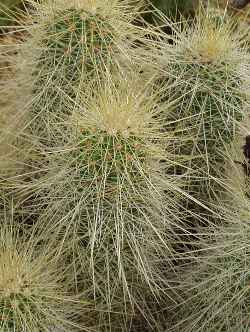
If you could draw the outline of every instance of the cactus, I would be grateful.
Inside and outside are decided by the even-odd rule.
[[[246,287],[249,281],[246,261],[249,233],[247,222],[249,216],[245,191],[240,198],[243,202],[232,211],[229,207],[220,210],[220,205],[230,205],[233,182],[226,181],[228,175],[227,150],[238,135],[240,124],[245,118],[247,102],[247,83],[250,60],[241,35],[229,18],[213,14],[203,13],[192,23],[171,24],[168,16],[167,25],[174,35],[163,34],[161,30],[136,25],[142,7],[135,0],[50,0],[37,2],[30,0],[24,26],[26,32],[9,53],[5,45],[0,55],[14,71],[6,76],[6,65],[2,66],[1,88],[0,159],[0,185],[18,196],[17,210],[23,215],[14,222],[25,223],[18,232],[4,220],[0,232],[0,326],[3,331],[15,330],[50,331],[57,328],[64,332],[73,330],[102,331],[159,330],[161,325],[172,331],[172,326],[157,321],[160,303],[173,308],[175,302],[185,299],[177,312],[179,320],[175,327],[187,332],[209,330],[227,330],[227,323],[238,332],[249,309]],[[201,228],[205,217],[218,221],[220,225]],[[204,203],[213,205],[209,215],[203,216]],[[188,273],[178,276],[175,271]],[[220,276],[215,282],[216,272]],[[238,186],[245,186],[244,180]]]
[[[82,328],[77,322],[77,316],[84,312],[85,302],[75,295],[71,295],[72,281],[68,276],[69,266],[66,268],[62,263],[62,259],[50,245],[45,250],[34,234],[30,236],[23,227],[19,227],[15,225],[18,220],[10,219],[6,214],[6,217],[1,217],[0,242],[0,311],[0,328],[2,332],[17,331],[51,331],[57,328],[61,331],[78,330]]]
[[[228,19],[219,21],[208,13],[200,15],[192,27],[186,27],[183,32],[176,30],[173,46],[166,45],[163,49],[160,61],[162,70],[166,72],[164,82],[164,74],[158,74],[163,85],[163,91],[162,95],[163,101],[172,98],[179,99],[179,103],[172,113],[172,118],[178,131],[177,140],[186,141],[181,152],[187,155],[188,163],[180,172],[187,175],[187,189],[198,198],[213,196],[213,192],[220,181],[218,176],[223,168],[223,160],[222,155],[226,145],[232,142],[238,130],[239,124],[245,117],[247,100],[246,89],[246,80],[249,70],[249,57],[232,22]],[[169,89],[169,76],[173,87]],[[186,135],[192,138],[187,140]],[[164,56],[166,60],[164,65]]]
[[[226,168],[222,175],[225,190],[218,194],[218,199],[216,203],[217,215],[217,225],[210,223],[209,227],[201,228],[196,237],[195,249],[184,254],[188,264],[179,267],[179,289],[183,295],[183,299],[178,305],[174,314],[176,325],[171,328],[186,332],[197,331],[234,331],[248,331],[250,326],[249,317],[249,310],[250,306],[248,285],[250,276],[248,260],[249,248],[249,211],[249,179],[246,175],[244,166],[245,162],[242,147],[244,132],[249,130],[249,124],[244,125],[241,132],[227,148],[224,154]]]
[[[90,80],[95,79],[105,70],[119,66],[125,61],[129,62],[133,46],[137,42],[143,37],[143,30],[134,25],[133,21],[139,13],[139,7],[135,6],[133,0],[128,0],[121,3],[117,0],[107,1],[94,0],[90,1],[76,0],[72,1],[56,0],[38,4],[32,3],[37,10],[33,17],[33,23],[26,28],[31,35],[22,46],[22,53],[27,65],[23,68],[22,73],[30,72],[32,76],[28,79],[32,84],[33,102],[30,109],[33,119],[31,128],[34,135],[42,139],[47,136],[47,141],[55,128],[50,129],[50,123],[54,121],[59,122],[68,115],[67,104],[72,101],[76,102],[80,84],[83,89],[87,87]]]
[[[227,331],[233,332],[240,331],[244,332],[249,331],[250,326],[249,317],[250,304],[249,287],[250,275],[249,256],[249,241],[250,237],[249,216],[249,201],[246,197],[235,195],[233,202],[240,202],[234,209],[231,204],[230,211],[224,211],[223,225],[212,229],[210,233],[206,231],[206,239],[200,242],[203,254],[198,257],[192,267],[185,272],[185,281],[181,282],[185,286],[186,296],[185,295],[186,302],[182,304],[181,309],[178,315],[178,322],[176,325],[182,332],[201,331]]]
[[[48,224],[49,237],[54,237],[52,228],[56,233],[59,226],[65,246],[69,238],[80,242],[73,250],[83,264],[82,272],[86,266],[81,253],[88,249],[90,266],[92,273],[94,286],[97,294],[101,293],[110,306],[110,311],[120,311],[128,320],[129,316],[129,308],[139,308],[146,302],[145,297],[164,295],[167,291],[165,283],[161,277],[161,269],[156,260],[165,260],[169,270],[172,270],[170,259],[172,252],[172,238],[173,226],[178,219],[177,205],[180,194],[175,179],[168,177],[165,168],[172,162],[168,160],[165,148],[172,133],[165,135],[162,130],[162,112],[155,101],[155,96],[147,95],[145,86],[135,78],[122,80],[117,77],[102,82],[88,99],[84,96],[79,108],[72,110],[72,115],[64,126],[65,145],[48,153],[46,163],[50,170],[41,180],[41,205],[45,207],[41,216],[41,228]],[[112,299],[119,301],[120,309],[118,310]],[[138,288],[142,295],[138,297]]]

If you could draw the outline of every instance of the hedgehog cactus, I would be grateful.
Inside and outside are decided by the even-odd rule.
[[[212,182],[216,182],[217,177],[223,164],[222,152],[225,145],[232,142],[238,130],[239,123],[244,119],[247,99],[246,92],[246,79],[249,74],[249,56],[246,51],[238,33],[234,30],[234,26],[230,19],[224,20],[219,20],[207,13],[201,15],[192,27],[186,27],[183,32],[176,29],[173,46],[163,46],[163,53],[160,57],[161,67],[166,72],[165,77],[161,74],[160,80],[163,84],[163,101],[170,97],[180,100],[172,115],[172,120],[177,124],[175,125],[182,134],[178,134],[181,141],[185,140],[187,146],[183,145],[182,153],[189,156],[189,162],[181,172],[187,174],[190,181],[188,185],[189,190],[197,195],[202,191],[205,195],[212,194],[213,188]],[[169,78],[172,82],[173,89],[169,89]],[[188,133],[191,138],[189,141],[185,138]],[[192,174],[186,171],[185,169],[192,169]],[[167,85],[163,82],[167,81]]]
[[[249,331],[250,325],[249,316],[250,304],[249,283],[250,279],[249,250],[249,234],[250,229],[249,220],[249,199],[243,196],[239,197],[235,194],[233,202],[241,203],[234,208],[231,206],[229,211],[224,211],[223,225],[212,230],[213,234],[206,231],[207,239],[200,242],[203,254],[196,258],[196,262],[191,267],[185,274],[185,281],[181,282],[182,286],[186,286],[186,300],[181,307],[182,308],[177,325],[180,330],[185,332],[198,331],[196,332],[207,331],[215,332],[218,331],[238,331],[245,332]]]
[[[53,120],[60,122],[62,118],[68,115],[67,104],[71,101],[76,101],[80,84],[84,89],[92,79],[96,79],[104,70],[110,70],[121,65],[125,62],[129,63],[133,45],[143,37],[143,30],[136,27],[133,23],[139,12],[139,8],[130,0],[122,2],[115,0],[108,1],[90,0],[86,1],[82,0],[67,1],[61,0],[56,0],[38,4],[31,2],[36,9],[35,14],[30,17],[31,25],[27,27],[30,36],[21,48],[26,65],[20,75],[31,72],[30,82],[33,82],[32,90],[33,100],[31,111],[34,120],[32,126],[34,135],[41,137],[51,135],[50,124]]]
[[[123,184],[126,186],[125,181],[134,185],[141,182],[144,178],[149,176],[148,164],[148,160],[153,157],[157,160],[161,154],[160,144],[153,144],[153,136],[156,143],[159,138],[158,125],[156,120],[154,120],[154,111],[153,99],[147,103],[146,98],[142,97],[136,93],[136,82],[134,85],[134,94],[130,86],[120,83],[118,90],[113,83],[104,85],[103,90],[99,88],[93,99],[89,100],[88,111],[73,112],[72,119],[78,131],[78,151],[79,157],[78,159],[80,172],[84,178],[94,179],[104,181],[107,186],[114,184],[117,189]]]
[[[1,223],[0,236],[1,243],[0,260],[0,327],[1,331],[49,331],[57,327],[61,331],[76,330],[81,327],[76,320],[77,312],[83,312],[84,302],[79,300],[76,296],[70,294],[70,289],[73,289],[67,270],[62,263],[61,259],[50,245],[46,249],[42,247],[38,237],[36,238],[34,234],[28,238],[24,228],[19,228],[13,224],[13,220],[9,221],[4,218]]]
[[[227,150],[239,132],[239,124],[245,119],[250,59],[241,38],[230,19],[202,13],[193,24],[172,24],[166,19],[174,35],[163,34],[159,29],[149,28],[144,20],[137,26],[142,0],[49,0],[43,1],[27,0],[29,4],[25,18],[23,38],[10,50],[4,47],[1,55],[15,71],[1,78],[0,153],[0,184],[5,183],[18,198],[18,210],[29,226],[29,233],[23,228],[16,234],[5,219],[0,231],[0,329],[4,331],[17,330],[37,332],[59,330],[131,331],[134,320],[141,315],[151,330],[156,330],[157,324],[155,317],[158,301],[174,295],[178,301],[176,271],[185,270],[189,263],[197,269],[182,277],[180,288],[189,299],[190,309],[183,308],[184,318],[178,323],[185,331],[217,329],[226,330],[226,321],[240,331],[240,311],[245,316],[249,307],[246,290],[249,281],[246,261],[248,228],[246,220],[249,216],[248,209],[243,213],[238,205],[234,212],[226,211],[225,226],[214,228],[211,235],[210,228],[193,229],[197,216],[201,224],[203,216],[199,209],[221,195],[221,184],[229,173],[225,170]],[[182,250],[193,246],[209,252],[211,243],[205,244],[206,239],[215,235],[222,247],[214,245],[211,257],[196,255],[192,249],[192,257]],[[230,200],[232,182],[222,183],[227,190],[223,204]],[[84,304],[79,297],[89,300],[86,315]],[[193,243],[194,234],[186,231],[190,224],[196,235]],[[214,281],[217,270],[222,271],[219,280]],[[218,295],[208,301],[211,290]],[[228,308],[227,316],[221,315],[224,307]],[[237,215],[239,222],[228,222]],[[203,264],[195,266],[194,259]],[[198,209],[194,204],[202,202]]]
[[[72,115],[67,124],[68,131],[64,131],[66,145],[58,149],[54,149],[47,155],[48,165],[51,170],[43,183],[48,183],[49,189],[47,196],[49,205],[47,210],[53,217],[56,208],[58,218],[62,218],[61,222],[68,229],[67,225],[73,222],[72,217],[90,236],[90,240],[93,256],[95,246],[103,245],[109,247],[113,242],[114,249],[119,269],[124,271],[122,255],[123,242],[128,241],[130,247],[136,247],[132,251],[139,267],[142,265],[143,274],[147,276],[140,247],[139,238],[143,237],[146,242],[148,237],[155,242],[152,247],[149,240],[148,246],[159,251],[166,250],[163,237],[171,217],[172,222],[177,219],[176,204],[172,196],[165,195],[164,191],[178,196],[178,191],[174,180],[167,176],[165,170],[168,166],[167,156],[164,147],[168,145],[168,136],[162,133],[162,113],[158,108],[154,97],[145,95],[144,86],[137,88],[137,81],[108,81],[96,88],[94,96],[89,97],[87,102],[83,96],[83,105],[72,111]],[[168,210],[167,215],[163,216],[163,211]]]

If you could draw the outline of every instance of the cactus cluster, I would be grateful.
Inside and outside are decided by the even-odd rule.
[[[248,123],[250,58],[245,31],[229,15],[202,8],[191,18],[178,20],[177,10],[186,14],[194,3],[179,1],[169,2],[167,10],[152,9],[153,24],[144,19],[149,7],[148,1],[132,0],[27,0],[18,29],[22,31],[10,44],[3,37],[0,50],[0,330],[25,332],[76,331],[158,331],[236,332],[249,330],[249,267],[247,263],[249,240],[249,196],[248,147],[241,144],[248,131]]]

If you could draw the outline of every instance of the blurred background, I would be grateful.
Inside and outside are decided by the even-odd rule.
[[[199,0],[146,0],[149,4],[151,4],[157,8],[161,9],[165,14],[173,19],[179,17],[181,14],[187,16],[192,15],[194,11],[198,4]],[[1,32],[2,32],[12,25],[16,25],[18,19],[18,15],[20,15],[21,11],[24,6],[25,0],[0,0],[0,22]],[[146,18],[150,21],[150,16]]]
[[[208,3],[218,8],[225,8],[227,5],[230,10],[238,15],[244,15],[249,12],[250,6],[250,0],[144,0],[151,4],[165,13],[169,17],[172,19],[178,19],[181,15],[186,16],[192,16],[200,3],[204,5]],[[18,20],[18,13],[20,14],[24,4],[25,0],[0,0],[0,21],[1,31],[12,25],[16,25],[15,20]],[[14,16],[14,22],[12,21]],[[151,19],[147,17],[149,20]]]
[[[168,16],[173,18],[179,16],[180,12],[184,15],[191,15],[194,11],[198,4],[199,0],[149,0],[149,2],[156,7],[160,9]],[[12,12],[18,11],[18,9],[22,8],[23,0],[0,0],[0,25],[7,26],[12,24],[10,17],[10,13]]]

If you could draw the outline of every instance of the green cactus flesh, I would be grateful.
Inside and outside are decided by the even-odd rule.
[[[213,64],[208,63],[206,64],[176,64],[172,75],[179,77],[182,82],[185,82],[185,86],[181,85],[182,89],[180,96],[175,90],[176,97],[180,98],[180,108],[176,110],[178,117],[184,119],[178,122],[183,131],[183,135],[189,135],[192,139],[188,140],[187,144],[183,144],[181,153],[188,156],[194,156],[188,166],[192,168],[196,173],[199,172],[198,183],[194,180],[193,189],[196,193],[198,187],[202,190],[201,179],[207,173],[214,177],[219,176],[223,166],[223,157],[222,152],[224,148],[224,144],[230,144],[234,139],[237,132],[239,122],[243,120],[244,114],[244,95],[240,92],[241,84],[241,79],[230,70],[230,65],[222,64],[216,68]],[[172,115],[176,120],[176,113]],[[192,185],[188,189],[192,191]]]
[[[80,151],[78,154],[78,160],[80,164],[81,175],[88,178],[103,178],[104,174],[106,174],[106,184],[114,185],[118,183],[118,179],[124,176],[128,176],[132,182],[137,182],[142,176],[139,170],[140,166],[136,164],[145,163],[146,154],[145,149],[139,139],[132,137],[126,138],[117,136],[113,136],[103,133],[91,135],[87,130],[83,135],[83,139],[80,145]]]
[[[76,99],[78,85],[82,82],[87,81],[96,75],[103,68],[108,66],[112,60],[112,51],[114,43],[114,37],[112,33],[112,28],[104,18],[97,14],[93,15],[83,10],[70,9],[56,13],[54,18],[44,28],[43,46],[35,69],[33,75],[35,83],[34,84],[33,93],[36,97],[33,106],[33,115],[40,117],[41,121],[40,128],[46,127],[43,122],[47,120],[46,115],[43,117],[44,111],[54,114],[54,116],[63,114],[69,112],[65,106],[65,100]]]
[[[25,323],[21,320],[22,315],[24,320],[28,309],[28,315],[32,315],[32,311],[35,310],[35,305],[31,302],[29,298],[21,294],[12,294],[8,297],[3,298],[0,302],[0,312],[1,324],[0,322],[1,331],[8,332],[12,331],[16,331],[17,328],[21,328],[23,324],[29,324],[28,323],[28,319]],[[37,316],[37,312],[34,316]]]
[[[47,37],[45,53],[41,55],[41,64],[50,68],[54,66],[58,66],[63,69],[65,79],[72,82],[77,81],[82,72],[82,66],[87,73],[92,72],[100,64],[104,63],[110,59],[110,52],[113,42],[112,29],[105,20],[105,19],[98,15],[93,15],[81,10],[72,9],[64,12],[60,12],[58,16],[55,17],[53,24],[50,24],[45,28]]]

